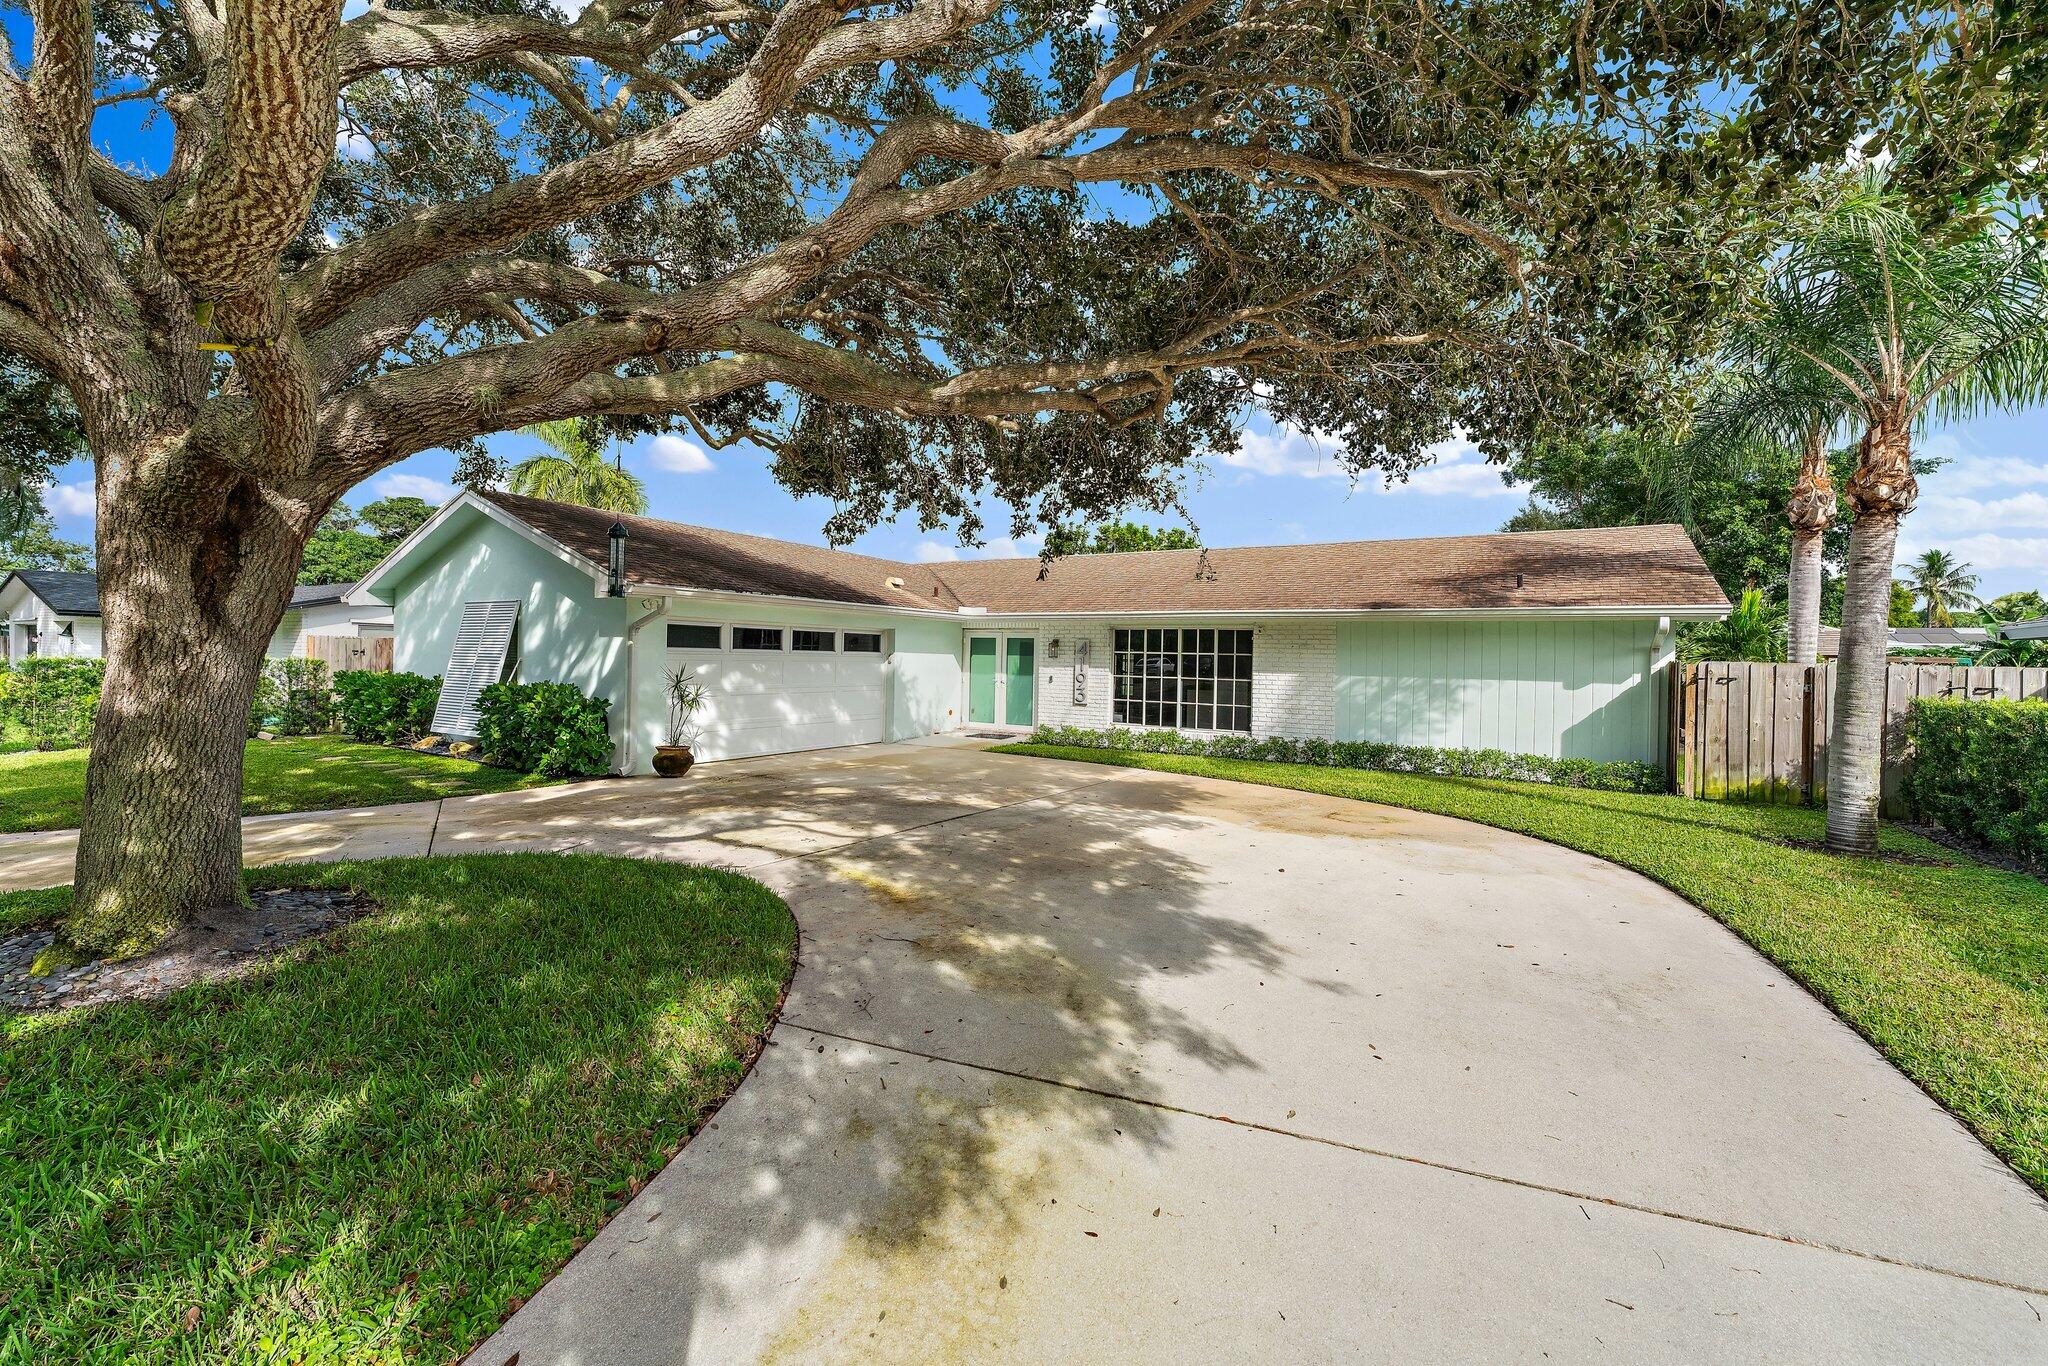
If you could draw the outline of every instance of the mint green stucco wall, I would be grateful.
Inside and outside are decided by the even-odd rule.
[[[1651,667],[1656,621],[1551,619],[1466,621],[1415,619],[1339,623],[1336,634],[1335,737],[1468,750],[1486,748],[1554,757],[1661,762],[1663,745],[1662,670]]]
[[[445,671],[465,602],[516,599],[520,606],[514,678],[520,681],[552,680],[569,683],[594,696],[614,698],[611,722],[618,731],[626,674],[623,628],[627,618],[627,602],[601,597],[594,579],[516,532],[476,512],[394,590],[394,668],[438,677]]]

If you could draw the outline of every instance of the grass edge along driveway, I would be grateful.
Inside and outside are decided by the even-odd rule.
[[[687,1140],[747,1073],[795,962],[795,924],[783,900],[750,878],[686,865],[594,856],[521,853],[279,867],[249,873],[251,885],[348,886],[377,899],[381,909],[242,981],[197,987],[160,1002],[0,1018],[0,1344],[0,1361],[449,1361],[475,1345],[553,1274]],[[60,914],[67,889],[0,895],[0,920]]]
[[[1814,847],[1824,832],[1824,812],[1801,808],[1742,805],[1521,783],[1024,743],[997,747],[994,752],[1139,768],[1262,784],[1452,816],[1564,845],[1642,873],[1705,910],[1805,985],[2044,1194],[2048,1194],[2048,883],[1986,865],[1895,828],[1884,829],[1880,859],[1837,858]]]
[[[245,749],[243,814],[247,816],[382,805],[542,786],[555,780],[485,766],[470,760],[348,740],[334,735],[251,740]],[[0,753],[0,834],[75,828],[80,822],[88,749]]]

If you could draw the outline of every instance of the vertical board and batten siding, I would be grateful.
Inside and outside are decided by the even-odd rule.
[[[1811,666],[1782,663],[1706,662],[1675,670],[1673,681],[1675,791],[1694,797],[1780,804],[1822,804],[1826,800],[1828,747],[1833,715],[1835,672],[1832,662]],[[1923,697],[2048,699],[2048,669],[1999,668],[1898,662],[1887,666],[1882,792],[1886,814],[1903,814],[1902,789],[1910,765],[1905,722],[1912,700]]]
[[[1335,738],[1609,761],[1662,762],[1664,743],[1663,689],[1654,684],[1651,653],[1655,627],[1653,620],[1517,620],[1467,621],[1399,619],[1341,623],[1336,630]]]

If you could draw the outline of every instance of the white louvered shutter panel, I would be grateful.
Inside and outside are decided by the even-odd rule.
[[[475,736],[479,719],[477,704],[480,693],[486,686],[502,680],[519,605],[516,601],[466,602],[433,717],[433,730],[440,735]]]

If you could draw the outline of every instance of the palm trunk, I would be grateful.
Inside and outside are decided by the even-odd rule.
[[[1819,635],[1822,544],[1825,531],[1833,524],[1836,514],[1836,500],[1828,467],[1824,428],[1815,427],[1804,436],[1800,472],[1788,504],[1787,517],[1792,529],[1791,559],[1788,578],[1787,659],[1794,664],[1811,664],[1816,661]]]
[[[1821,590],[1822,542],[1820,535],[1795,533],[1792,543],[1788,590],[1788,661],[1797,664],[1813,664],[1817,660]]]
[[[1865,436],[1849,495],[1857,514],[1852,527],[1828,759],[1827,847],[1835,853],[1866,855],[1876,854],[1882,771],[1889,611],[1893,565],[1900,518],[1910,509],[1916,491],[1904,414],[1881,413]]]
[[[298,562],[296,531],[249,484],[229,476],[180,505],[175,532],[160,517],[138,515],[121,501],[104,500],[98,538],[106,675],[89,757],[72,909],[65,925],[67,937],[81,948],[106,955],[138,951],[184,923],[241,901],[241,794],[247,720],[268,640],[283,615]]]

